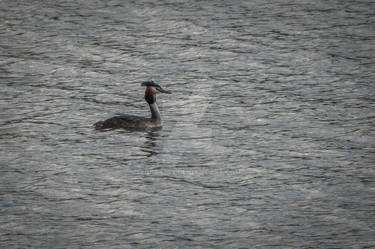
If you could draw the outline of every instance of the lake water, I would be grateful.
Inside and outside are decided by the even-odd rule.
[[[1,0],[0,8],[0,248],[371,248],[375,247],[375,25],[375,5],[374,1],[246,0],[220,1],[30,1]],[[164,121],[163,130],[146,132],[119,130],[101,132],[93,129],[93,123],[121,113],[149,116],[149,112],[140,83],[151,78],[174,93],[170,95],[158,94],[158,102]]]

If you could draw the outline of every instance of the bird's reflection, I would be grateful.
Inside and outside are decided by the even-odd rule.
[[[140,149],[144,152],[148,153],[147,157],[151,157],[158,154],[156,147],[158,139],[159,139],[160,135],[160,131],[158,130],[154,130],[147,132],[146,135],[145,134],[146,140],[142,149]]]

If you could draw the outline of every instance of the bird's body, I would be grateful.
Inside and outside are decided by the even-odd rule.
[[[143,130],[154,128],[160,128],[162,124],[161,120],[157,121],[150,118],[134,116],[135,115],[118,115],[120,116],[115,116],[104,121],[100,121],[96,123],[95,124],[95,128],[98,129],[111,129],[122,128],[126,129]]]
[[[162,127],[162,121],[160,113],[158,107],[156,103],[156,93],[154,89],[155,88],[160,92],[167,93],[169,94],[170,92],[164,89],[159,85],[151,81],[142,83],[142,86],[146,86],[145,99],[149,105],[151,113],[151,118],[142,117],[131,115],[121,115],[110,118],[104,121],[100,121],[95,124],[95,128],[100,130],[103,129],[113,129],[120,128],[134,130],[144,130],[157,129]]]

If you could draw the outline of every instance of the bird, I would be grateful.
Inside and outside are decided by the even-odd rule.
[[[95,130],[116,129],[121,128],[129,130],[145,130],[158,129],[162,128],[162,120],[160,112],[156,103],[156,90],[161,93],[170,94],[172,93],[165,89],[158,84],[151,80],[141,83],[141,86],[145,86],[146,88],[144,97],[149,106],[151,112],[151,116],[150,118],[131,115],[121,115],[112,117],[103,121],[100,121],[94,124]]]

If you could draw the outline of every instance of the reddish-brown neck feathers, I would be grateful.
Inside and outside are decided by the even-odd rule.
[[[145,93],[145,100],[150,104],[152,104],[156,102],[156,92],[154,91],[152,86],[147,86]]]

